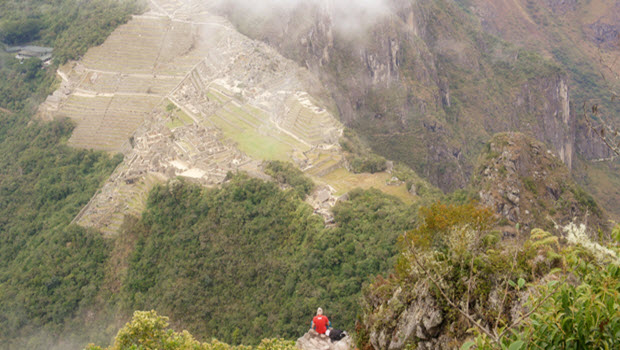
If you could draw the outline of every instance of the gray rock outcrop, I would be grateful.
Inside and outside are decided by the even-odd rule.
[[[353,349],[353,345],[351,337],[347,336],[339,341],[332,342],[328,336],[319,334],[313,330],[309,330],[306,334],[298,339],[296,343],[296,348],[303,350],[348,350]]]
[[[419,349],[447,349],[446,345],[448,341],[445,335],[440,335],[444,318],[441,310],[435,299],[430,295],[427,284],[418,284],[413,293],[416,297],[411,302],[401,313],[395,310],[396,315],[391,312],[384,312],[384,315],[392,315],[386,318],[394,317],[397,321],[394,327],[389,326],[389,322],[384,325],[377,324],[376,328],[370,332],[370,342],[375,350],[400,350],[406,348],[407,344],[415,343]],[[402,305],[407,293],[403,293],[403,289],[398,289],[388,303],[382,307],[399,309],[398,305]]]

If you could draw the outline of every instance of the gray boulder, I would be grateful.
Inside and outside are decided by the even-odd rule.
[[[296,348],[303,350],[349,350],[353,349],[352,339],[349,335],[339,341],[332,342],[328,336],[319,334],[314,330],[311,329],[303,336],[298,339],[296,343]]]

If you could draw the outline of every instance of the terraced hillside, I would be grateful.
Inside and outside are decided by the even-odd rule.
[[[125,161],[74,221],[81,225],[96,227],[111,235],[117,232],[125,214],[137,215],[144,209],[145,193],[156,183],[179,175],[207,185],[221,184],[228,172],[242,170],[259,177],[264,177],[259,164],[264,160],[292,161],[313,178],[333,197],[355,186],[382,188],[407,200],[412,200],[403,183],[387,187],[388,174],[364,176],[351,174],[344,169],[344,158],[338,142],[342,134],[342,126],[332,112],[334,106],[319,81],[306,70],[261,42],[252,40],[240,34],[224,19],[206,12],[204,1],[151,1],[151,10],[121,26],[100,46],[90,50],[81,61],[68,64],[58,71],[64,83],[41,108],[42,113],[56,117],[67,116],[76,121],[77,126],[69,141],[72,146],[125,153]]]

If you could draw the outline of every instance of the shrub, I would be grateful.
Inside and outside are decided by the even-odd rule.
[[[265,167],[265,172],[274,178],[279,183],[291,186],[299,196],[303,199],[315,188],[315,184],[296,167],[291,163],[279,161],[269,161]]]
[[[160,316],[154,311],[135,311],[132,320],[120,329],[111,347],[105,349],[107,350],[253,350],[252,346],[232,346],[218,341],[214,339],[206,343],[202,343],[198,341],[187,331],[177,332],[169,328],[168,317]],[[294,342],[281,339],[263,339],[260,344],[256,346],[256,350],[292,350],[296,348]],[[85,350],[105,350],[93,344],[89,344]]]

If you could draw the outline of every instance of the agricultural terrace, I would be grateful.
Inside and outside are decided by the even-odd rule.
[[[225,19],[212,15],[205,10],[205,3],[200,1],[151,1],[151,10],[120,27],[100,46],[90,50],[81,61],[64,66],[59,72],[64,82],[55,96],[64,95],[55,115],[69,117],[78,123],[69,141],[73,146],[125,153],[125,160],[74,221],[83,226],[97,227],[107,235],[114,235],[118,230],[125,214],[138,215],[143,210],[147,192],[155,184],[180,175],[206,185],[219,185],[230,171],[243,171],[264,178],[260,165],[263,160],[280,160],[293,162],[309,176],[329,190],[332,197],[356,187],[376,187],[405,199],[410,199],[404,185],[388,186],[389,174],[353,175],[343,168],[344,158],[338,143],[343,127],[316,96],[329,96],[322,90],[320,82],[305,69],[285,58],[263,43],[252,40],[238,33]]]

